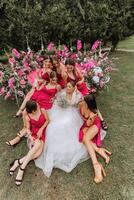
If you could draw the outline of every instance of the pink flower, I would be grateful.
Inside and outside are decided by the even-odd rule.
[[[14,85],[14,78],[12,78],[14,77],[10,78],[8,82],[8,87],[9,85],[10,89],[13,89]]]
[[[77,51],[78,51],[82,48],[82,44],[81,40],[77,40]]]
[[[15,57],[19,59],[20,58],[20,54],[15,48],[14,50],[13,48],[12,53]]]
[[[3,95],[5,92],[5,87],[2,87],[0,90],[0,95]]]
[[[48,51],[52,51],[54,46],[55,45],[51,42],[50,42],[47,47]]]
[[[25,85],[26,83],[27,82],[23,79],[21,79],[20,82],[21,85]]]
[[[24,61],[22,62],[24,66],[24,67],[28,68],[29,66],[28,62]]]
[[[15,63],[15,59],[12,57],[10,57],[9,60],[8,60],[11,65],[13,65]]]
[[[24,95],[23,91],[19,90],[17,91],[19,92],[17,92],[20,97],[23,97]]]
[[[103,73],[99,73],[96,75],[100,78],[102,78],[104,76]]]
[[[108,72],[112,72],[113,70],[113,68],[112,67],[108,67],[103,71]]]
[[[103,82],[105,81],[100,80],[100,87],[103,88],[105,83]]]
[[[101,41],[97,40],[96,40],[93,45],[91,49],[94,50],[96,50],[99,46],[101,43]]]
[[[96,93],[96,88],[92,87],[91,90],[92,93]]]
[[[86,63],[83,64],[83,68],[88,71],[95,67],[97,65],[96,61],[91,59],[92,60],[90,60]]]
[[[19,77],[23,76],[24,72],[21,70],[18,71],[18,75]]]
[[[73,53],[70,57],[70,58],[74,59],[78,58],[77,57],[76,53]]]
[[[9,91],[8,91],[4,98],[5,100],[9,98],[11,96]]]
[[[65,52],[68,52],[69,50],[66,45],[63,45]]]

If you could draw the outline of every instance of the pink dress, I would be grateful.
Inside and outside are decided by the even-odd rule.
[[[37,136],[37,134],[39,130],[44,124],[46,121],[45,116],[41,113],[39,118],[40,119],[36,120],[32,118],[28,115],[30,120],[30,128],[32,135],[33,138],[35,139],[39,138]],[[45,142],[45,132],[46,128],[45,128],[42,133],[42,135],[40,139],[41,140],[44,142]]]
[[[77,89],[80,91],[83,96],[87,96],[85,95],[89,94],[90,91],[85,82],[81,82],[83,83],[77,85]],[[82,79],[80,77],[78,74],[75,79],[72,79],[72,78],[68,76],[67,78],[67,82],[71,81],[75,82],[75,84]]]
[[[96,125],[98,129],[98,132],[92,140],[98,147],[101,147],[102,145],[101,137],[100,133],[101,127],[101,121],[99,117],[97,116],[94,121],[93,124],[94,125]],[[80,129],[79,134],[79,142],[83,142],[84,132],[83,133],[84,128],[89,128],[89,125],[88,127],[87,122],[88,118],[86,118],[83,116],[82,116],[84,120],[84,122]]]
[[[55,88],[50,88],[49,90],[46,86],[42,86],[44,87],[40,90],[37,90],[36,87],[34,93],[31,98],[31,99],[37,102],[40,106],[40,108],[44,108],[46,110],[51,109],[51,108],[53,104],[53,99],[55,96],[57,92],[57,89]]]

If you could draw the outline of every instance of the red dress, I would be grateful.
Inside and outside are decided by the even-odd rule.
[[[93,123],[93,125],[96,125],[98,129],[98,132],[92,140],[98,147],[101,147],[102,145],[101,137],[100,133],[101,127],[101,121],[99,117],[97,115]],[[89,125],[88,127],[87,122],[88,118],[86,118],[81,114],[84,120],[84,122],[80,129],[79,134],[79,142],[83,142],[84,133],[83,130],[85,128],[89,128]]]
[[[45,116],[41,113],[39,118],[40,119],[36,120],[32,118],[28,115],[30,120],[30,130],[32,134],[32,137],[35,139],[39,138],[37,136],[37,134],[39,130],[44,124],[46,121]],[[45,127],[40,138],[40,141],[41,139],[44,143],[45,141],[45,132],[46,128]]]
[[[85,82],[83,82],[77,85],[77,89],[80,91],[83,96],[87,96],[85,95],[89,94],[90,91]],[[73,81],[75,84],[79,81],[81,80],[80,76],[78,75],[77,74],[75,79],[72,79],[72,78],[68,76],[67,78],[67,82]]]
[[[49,76],[48,72],[43,73],[43,71],[41,71],[41,78],[47,81],[48,83],[50,79],[49,80]]]
[[[50,109],[52,107],[53,103],[53,99],[55,96],[57,92],[57,89],[56,88],[52,88],[48,89],[46,86],[42,86],[44,87],[40,90],[37,90],[36,87],[34,93],[31,98],[31,99],[37,102],[40,106],[40,108],[44,108],[46,110]]]
[[[61,75],[62,74],[57,73],[58,84],[62,87],[60,88],[65,88],[65,83]]]

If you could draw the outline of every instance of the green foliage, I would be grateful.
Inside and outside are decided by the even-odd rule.
[[[57,45],[60,41],[65,43],[69,46],[70,45],[76,44],[76,40],[79,38],[87,43],[91,43],[98,38],[103,39],[106,43],[110,40],[115,47],[119,40],[134,33],[134,28],[133,23],[134,19],[134,15],[133,0],[96,0],[73,0],[45,0],[47,1],[39,0],[27,0],[23,1],[17,0],[1,0],[0,5],[0,15],[1,19],[0,24],[0,44],[3,46],[11,46],[15,47],[19,49],[25,49],[27,46],[26,35],[28,38],[30,47],[36,49],[40,49],[41,36],[45,45],[50,41],[54,41]]]

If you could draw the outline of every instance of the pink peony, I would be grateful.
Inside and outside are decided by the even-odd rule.
[[[47,47],[48,51],[52,51],[54,46],[55,45],[51,42],[50,42]]]
[[[10,57],[9,60],[8,60],[11,65],[13,65],[15,63],[15,59],[12,57]]]
[[[26,83],[27,82],[23,79],[21,79],[20,82],[21,85],[25,85]]]
[[[78,51],[82,48],[82,44],[81,40],[77,40],[77,51]]]
[[[12,53],[15,57],[19,59],[20,58],[20,54],[15,48],[14,50],[13,48]]]
[[[24,72],[21,70],[18,71],[18,75],[19,77],[23,76]]]
[[[91,49],[94,50],[96,50],[99,46],[101,43],[101,41],[97,40],[96,40],[93,45]]]
[[[3,95],[5,92],[5,87],[2,87],[0,90],[0,95]]]
[[[14,77],[10,78],[8,82],[8,87],[9,85],[10,89],[13,89],[14,85],[14,78],[12,78]]]

